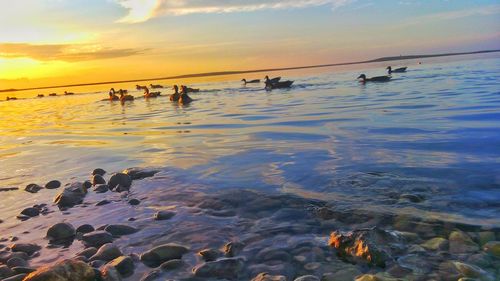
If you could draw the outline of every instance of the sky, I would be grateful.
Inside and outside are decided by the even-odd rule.
[[[282,67],[354,61],[386,56],[494,49],[500,49],[500,1],[470,0],[211,0],[0,0],[0,89],[158,77],[204,72]]]

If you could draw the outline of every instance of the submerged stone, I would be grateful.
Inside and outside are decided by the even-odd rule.
[[[54,198],[54,203],[56,203],[60,208],[65,207],[72,207],[83,202],[83,200],[87,192],[87,188],[81,182],[76,182],[67,187]]]
[[[111,190],[115,189],[119,184],[122,188],[128,188],[131,186],[132,180],[129,175],[122,173],[117,173],[112,175],[108,182],[108,185]]]
[[[105,244],[99,248],[95,254],[91,257],[88,259],[91,261],[97,260],[110,261],[118,257],[122,256],[122,253],[120,249],[116,246],[110,243],[106,244]]]
[[[46,237],[52,242],[61,241],[59,240],[73,239],[76,234],[76,232],[74,228],[71,224],[67,223],[57,223],[48,229]]]
[[[285,276],[279,275],[273,275],[266,273],[260,273],[250,281],[285,281],[287,280]]]
[[[477,252],[479,250],[479,246],[464,232],[460,231],[453,231],[449,236],[449,249],[450,253],[455,254],[461,254]]]
[[[421,244],[422,247],[426,249],[435,251],[440,250],[446,250],[448,247],[448,240],[444,238],[440,237],[435,237],[437,238],[433,238]]]
[[[105,231],[95,231],[83,235],[82,239],[85,245],[93,247],[100,247],[105,244],[113,242],[113,238],[111,234]]]
[[[126,225],[121,225],[117,224],[115,225],[110,225],[106,226],[104,230],[110,233],[114,236],[130,235],[131,234],[138,232],[139,230],[133,227]]]
[[[25,187],[25,191],[26,191],[30,193],[36,193],[42,189],[44,188],[36,184],[29,184]]]
[[[72,260],[66,260],[56,263],[55,265],[42,267],[31,273],[23,280],[28,281],[64,281],[68,280],[91,281],[95,280],[95,276],[93,268],[87,264],[81,261]]]
[[[45,184],[45,188],[48,189],[56,189],[60,187],[61,186],[61,182],[57,180],[52,180]]]
[[[12,252],[23,252],[30,256],[41,249],[41,248],[39,245],[31,243],[15,243],[11,245],[10,248]]]
[[[487,253],[492,255],[497,258],[500,258],[500,241],[490,241],[483,246],[484,251]]]
[[[155,174],[159,172],[160,171],[139,168],[133,167],[135,168],[129,168],[123,171],[123,173],[129,175],[132,180],[136,180],[143,179],[145,178],[154,176]]]
[[[193,268],[193,272],[196,277],[213,278],[224,278],[232,280],[237,279],[244,265],[242,258],[224,258],[216,261],[208,262],[204,263]]]
[[[121,276],[125,278],[131,276],[134,272],[134,264],[132,259],[128,256],[120,256],[111,261],[108,265],[112,266],[118,271]]]
[[[189,248],[175,243],[167,243],[169,244],[164,244],[156,247],[144,253],[140,256],[140,260],[145,264],[151,267],[155,267],[160,265],[164,262],[175,259],[181,259],[183,255],[189,251]]]
[[[157,220],[166,220],[171,219],[174,215],[175,217],[176,213],[172,211],[159,211],[154,215],[154,219]]]

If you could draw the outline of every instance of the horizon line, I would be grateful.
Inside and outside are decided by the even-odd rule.
[[[231,75],[250,73],[279,71],[328,67],[360,64],[399,60],[406,60],[424,58],[452,56],[500,52],[499,48],[494,50],[485,50],[466,52],[445,53],[435,54],[413,55],[406,55],[383,57],[369,60],[349,62],[312,65],[289,67],[263,69],[243,70],[238,70],[220,71],[200,73],[188,74],[155,78],[146,78],[126,80],[110,81],[97,82],[49,86],[36,87],[16,89],[0,89],[0,93],[9,92],[15,92],[33,90],[53,89],[67,87],[76,87],[100,85],[119,83],[125,83],[149,81],[170,80],[184,78],[192,78]]]

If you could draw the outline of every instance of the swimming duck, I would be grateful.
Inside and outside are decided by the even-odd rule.
[[[69,92],[65,91],[64,94],[67,95],[74,95],[74,93],[73,92]]]
[[[185,86],[181,86],[181,91],[180,96],[178,102],[180,104],[186,105],[192,102],[193,101],[192,98],[189,97],[187,93],[189,88]]]
[[[144,90],[148,87],[146,86],[136,85],[136,89],[139,91],[140,90]]]
[[[117,96],[115,91],[114,88],[111,88],[109,92],[109,100],[112,101],[116,101],[121,99]],[[123,92],[120,88],[120,93],[124,93]]]
[[[120,94],[120,100],[122,103],[126,101],[133,101],[134,99],[134,97],[130,95],[125,95],[122,91]]]
[[[266,74],[265,79],[265,83],[269,83],[267,82],[274,83],[279,82],[281,79],[281,77],[277,77],[270,79],[269,78]]]
[[[57,94],[55,93],[50,93],[49,96],[57,96]]]
[[[361,74],[357,79],[361,79],[362,84],[363,83],[368,82],[388,82],[391,78],[391,76],[378,76],[370,78],[367,78],[365,74]]]
[[[38,94],[37,97],[39,98],[43,98],[45,96],[42,94]]]
[[[260,80],[258,79],[256,79],[248,81],[245,79],[240,80],[245,84],[258,83],[260,83]]]
[[[7,95],[6,99],[7,101],[12,100],[17,100],[17,98],[15,97],[8,97]]]
[[[174,101],[176,102],[178,101],[180,97],[180,93],[178,91],[179,89],[177,85],[174,85],[172,89],[175,91],[174,93],[170,95],[170,101]]]
[[[152,89],[163,88],[163,86],[161,85],[156,85],[150,84],[150,86]]]
[[[294,81],[286,80],[288,81],[279,81],[272,83],[274,82],[266,82],[266,84],[265,89],[268,90],[286,88],[290,88]],[[271,81],[273,80],[268,80]]]
[[[407,68],[408,67],[404,67],[398,68],[393,70],[391,66],[389,66],[385,69],[387,69],[389,74],[394,73],[401,73],[406,72]]]
[[[146,86],[144,94],[144,98],[155,98],[159,96],[160,96],[161,92],[149,92],[149,90]]]

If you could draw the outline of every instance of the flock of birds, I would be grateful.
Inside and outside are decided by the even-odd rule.
[[[176,102],[187,104],[194,100],[186,94],[200,91],[200,89],[192,88],[182,85],[179,87],[175,84],[172,89],[176,92],[170,95],[170,100]],[[389,65],[386,69],[389,75],[377,76],[368,78],[365,74],[361,74],[357,79],[362,83],[373,82],[388,82],[392,79],[391,73],[403,73],[407,71],[407,67],[402,67],[394,69]],[[294,82],[290,80],[282,81],[280,77],[270,78],[266,75],[264,79],[265,90],[269,91],[275,89],[279,89],[290,88]],[[127,94],[128,90],[121,89],[117,91],[113,88],[111,88],[109,94],[109,98],[103,100],[118,101],[129,101],[134,100],[134,96]],[[144,90],[143,98],[155,98],[161,95],[161,91],[151,92],[150,93],[149,88],[154,89],[163,89],[164,86],[157,84],[149,84],[149,87],[147,86],[136,85],[137,91]],[[242,78],[243,85],[261,83],[261,79],[247,80]],[[65,91],[64,96],[74,95],[74,93]],[[7,97],[6,100],[17,100],[17,97]],[[44,94],[38,94],[37,98],[43,98]],[[52,93],[47,96],[57,96],[57,93]]]

